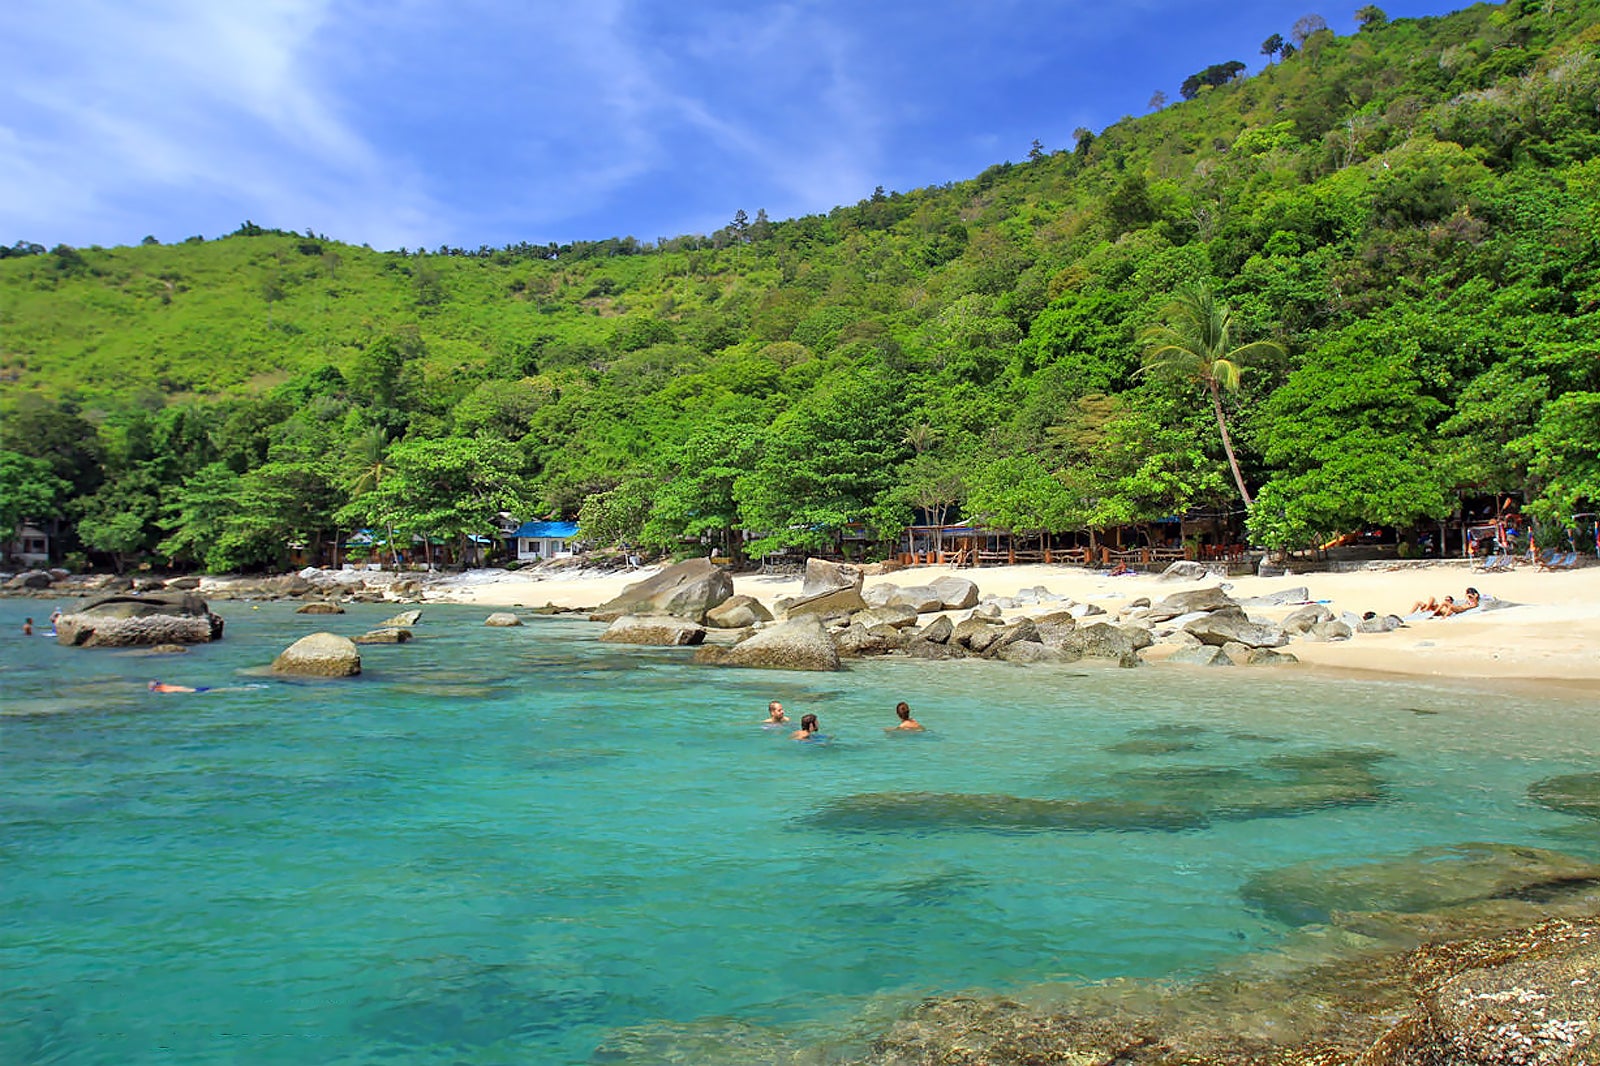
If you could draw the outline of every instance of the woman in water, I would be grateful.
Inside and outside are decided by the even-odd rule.
[[[889,730],[923,731],[924,727],[911,716],[911,711],[907,702],[901,701],[894,708],[900,722]]]
[[[819,734],[819,724],[816,714],[808,713],[803,715],[800,721],[800,729],[792,734],[790,739],[798,741],[806,741],[814,739]]]

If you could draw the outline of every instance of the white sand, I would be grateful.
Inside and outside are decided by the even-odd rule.
[[[1450,594],[1462,600],[1466,586],[1517,606],[1445,619],[1424,619],[1387,634],[1358,634],[1350,641],[1327,643],[1296,641],[1286,648],[1306,663],[1325,668],[1452,678],[1552,681],[1600,686],[1600,566],[1566,572],[1541,572],[1526,566],[1507,573],[1476,573],[1463,564],[1443,563],[1343,573],[1318,573],[1276,578],[1241,577],[1195,582],[1164,582],[1151,575],[1108,576],[1073,565],[1031,565],[957,570],[936,566],[909,568],[867,580],[868,586],[884,580],[903,586],[922,584],[949,573],[975,581],[982,593],[1006,596],[1037,585],[1073,599],[1097,604],[1113,615],[1137,596],[1157,600],[1170,593],[1225,582],[1236,600],[1302,586],[1337,615],[1344,611],[1405,615],[1415,601]],[[498,606],[596,607],[656,570],[540,576],[532,572],[475,571],[428,588],[427,600]],[[734,577],[735,590],[767,603],[800,594],[800,579],[742,573]],[[1280,618],[1293,607],[1251,609],[1252,616]],[[1044,613],[1048,606],[1010,613]],[[1145,654],[1157,658],[1159,647]]]

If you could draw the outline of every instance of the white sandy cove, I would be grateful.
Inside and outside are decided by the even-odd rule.
[[[1541,572],[1527,565],[1507,573],[1479,573],[1458,562],[1396,568],[1267,578],[1250,576],[1194,582],[1162,582],[1153,575],[1110,576],[1076,566],[1039,564],[959,570],[938,566],[908,568],[866,581],[917,586],[951,573],[975,581],[982,594],[1005,596],[1036,585],[1078,601],[1095,603],[1114,615],[1134,597],[1157,600],[1170,593],[1225,582],[1236,600],[1302,586],[1332,610],[1405,615],[1416,601],[1451,594],[1461,601],[1467,586],[1516,606],[1444,619],[1423,619],[1386,634],[1359,634],[1345,642],[1317,643],[1295,640],[1289,648],[1302,662],[1330,668],[1453,678],[1554,681],[1600,688],[1600,566],[1566,572]],[[615,597],[624,587],[657,572],[649,569],[622,573],[537,576],[534,572],[474,571],[429,587],[426,597],[430,601],[502,606],[592,607]],[[767,604],[800,594],[800,579],[743,573],[734,577],[735,592],[751,595]],[[1251,609],[1252,615],[1279,618],[1294,608]],[[1143,653],[1150,659],[1165,654],[1160,645]],[[1041,613],[1051,608],[1042,606],[1007,613]]]

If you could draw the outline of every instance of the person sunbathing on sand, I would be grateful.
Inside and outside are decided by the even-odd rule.
[[[1480,596],[1477,590],[1469,587],[1466,591],[1466,601],[1458,604],[1451,595],[1444,596],[1442,600],[1436,601],[1431,598],[1425,601],[1418,601],[1413,605],[1412,612],[1427,612],[1436,617],[1449,617],[1479,607]]]

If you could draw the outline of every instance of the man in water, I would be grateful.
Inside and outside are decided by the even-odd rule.
[[[912,717],[910,707],[906,702],[902,701],[895,706],[895,711],[899,719],[899,723],[888,731],[904,730],[909,731],[923,731],[924,727]]]
[[[209,691],[209,687],[193,687],[163,683],[157,680],[151,680],[148,685],[148,691],[158,693],[196,693]]]
[[[768,705],[769,717],[761,724],[770,725],[788,724],[791,720],[787,717],[781,702],[773,700]]]
[[[819,724],[816,714],[808,713],[801,716],[800,729],[791,734],[790,740],[805,741],[815,738],[819,731]]]
[[[33,635],[33,619],[29,617],[26,618],[22,628],[22,635],[29,636]]]

